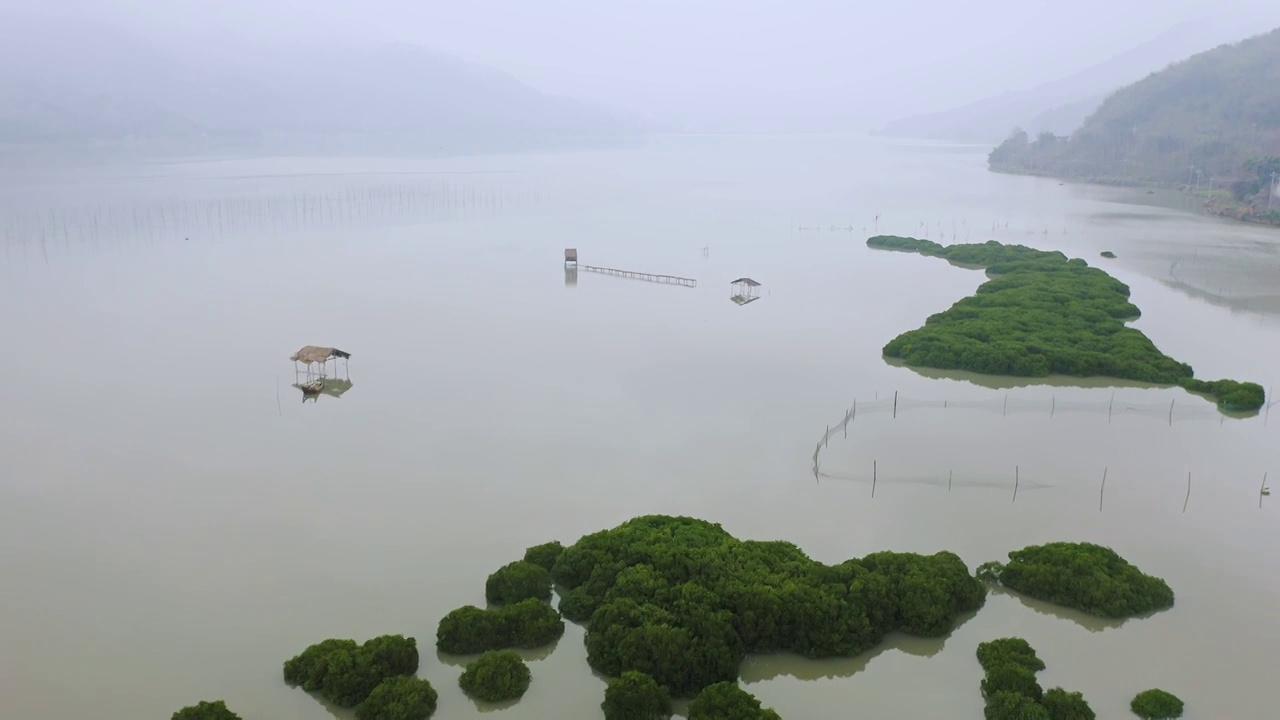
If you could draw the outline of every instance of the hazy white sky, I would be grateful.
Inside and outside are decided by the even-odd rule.
[[[1192,19],[1212,20],[1234,38],[1280,26],[1280,2],[1265,0],[773,0],[41,0],[41,4],[0,0],[0,5],[103,19],[175,48],[239,35],[262,41],[326,39],[408,41],[501,68],[544,90],[602,102],[643,114],[713,119],[738,116],[819,124],[828,116],[874,123],[914,112],[936,110],[1058,78],[1139,44],[1175,24]]]

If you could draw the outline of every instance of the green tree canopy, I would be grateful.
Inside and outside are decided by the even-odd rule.
[[[364,701],[379,683],[390,677],[414,674],[418,668],[419,658],[415,638],[398,635],[384,635],[372,639],[361,645],[350,639],[329,639],[310,646],[297,656],[284,663],[283,672],[286,683],[300,687],[309,692],[318,692],[329,701],[342,707],[352,707]]]
[[[988,671],[994,667],[1007,664],[1019,665],[1034,673],[1045,669],[1045,663],[1038,658],[1035,651],[1025,639],[1017,637],[1006,637],[978,644],[976,654],[982,668]]]
[[[605,691],[605,698],[601,706],[606,720],[668,720],[672,715],[672,702],[667,690],[656,682],[651,676],[635,671],[627,671],[609,681]]]
[[[1172,694],[1159,689],[1150,689],[1137,694],[1131,702],[1131,711],[1136,715],[1144,720],[1172,720],[1182,716],[1184,709],[1183,701]]]
[[[489,576],[485,586],[486,599],[493,604],[508,604],[532,598],[546,602],[551,599],[552,581],[549,570],[538,564],[521,560],[507,564]]]
[[[1080,692],[1068,692],[1058,686],[1045,692],[1042,703],[1048,712],[1051,720],[1096,720],[1096,716]]]
[[[492,650],[482,654],[475,660],[467,665],[459,680],[459,685],[468,696],[487,702],[500,702],[518,699],[527,691],[531,680],[531,672],[518,653],[513,650]]]
[[[568,619],[587,622],[587,660],[597,671],[615,677],[632,670],[647,674],[676,697],[692,697],[709,684],[737,681],[739,665],[748,652],[793,651],[814,658],[853,655],[872,647],[893,630],[934,637],[949,632],[961,614],[977,609],[985,602],[985,589],[959,557],[947,551],[928,556],[906,553],[878,553],[832,566],[816,563],[790,542],[739,541],[717,525],[690,517],[644,516],[582,538],[561,552],[551,574],[565,593],[559,607]]]
[[[1009,663],[1002,663],[987,669],[985,676],[981,683],[981,689],[984,697],[989,699],[1000,693],[1015,693],[1029,698],[1037,702],[1043,699],[1043,692],[1034,672],[1019,664]]]
[[[558,541],[553,541],[545,543],[527,548],[523,560],[539,566],[549,571],[553,568],[556,561],[564,550],[563,545]]]
[[[883,347],[883,354],[912,366],[967,371],[989,375],[1043,377],[1054,374],[1082,377],[1106,376],[1181,387],[1213,397],[1223,410],[1258,410],[1265,402],[1263,388],[1259,384],[1229,380],[1205,381],[1194,379],[1191,366],[1164,355],[1141,331],[1126,325],[1141,313],[1130,301],[1128,286],[1079,259],[1068,259],[1064,254],[993,242],[944,246],[928,240],[893,236],[876,236],[867,240],[868,247],[911,252],[942,258],[959,265],[985,268],[993,277],[981,285],[975,294],[928,318],[923,327],[900,334]]]
[[[781,720],[775,710],[763,708],[757,699],[733,682],[722,682],[707,686],[690,702],[687,720]]]
[[[195,705],[182,708],[173,714],[171,720],[242,720],[239,716],[227,708],[224,701],[201,701]]]
[[[531,598],[493,609],[483,609],[473,606],[465,606],[452,611],[442,618],[437,628],[437,650],[452,654],[474,654],[492,650],[515,648],[535,648],[551,644],[564,634],[564,621],[556,610],[542,601]]]
[[[437,693],[427,680],[412,676],[403,675],[386,679],[377,686],[369,696],[356,710],[356,720],[428,720],[437,708]]]
[[[987,699],[984,714],[986,720],[1050,720],[1049,711],[1041,704],[1029,697],[1015,692],[998,692]]]
[[[1089,543],[1055,542],[1021,549],[1009,553],[1009,562],[996,568],[991,574],[1002,584],[1025,595],[1106,618],[1125,618],[1170,608],[1174,603],[1174,594],[1164,580],[1143,573],[1109,548]]]

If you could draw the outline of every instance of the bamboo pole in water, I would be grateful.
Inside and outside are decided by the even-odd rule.
[[[1191,491],[1191,473],[1192,472],[1188,471],[1187,482],[1187,489],[1186,496],[1184,502],[1183,513],[1185,513],[1189,502],[1189,498]]]
[[[1016,498],[1020,482],[1019,471],[1019,467],[1015,465],[1015,486],[1013,495],[1012,502],[1016,502]]]
[[[1103,504],[1103,498],[1105,491],[1105,485],[1109,468],[1104,467],[1104,472],[1100,489],[1099,504],[1099,511],[1101,512]]]

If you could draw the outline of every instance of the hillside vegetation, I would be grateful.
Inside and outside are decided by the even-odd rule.
[[[869,247],[912,252],[945,259],[960,265],[984,268],[994,277],[946,311],[930,316],[923,327],[900,334],[885,346],[882,354],[913,366],[1020,377],[1042,377],[1054,374],[1082,377],[1103,376],[1179,386],[1214,398],[1222,410],[1258,410],[1265,402],[1263,387],[1255,383],[1222,380],[1208,382],[1195,379],[1191,367],[1162,353],[1144,333],[1125,324],[1141,314],[1130,301],[1128,286],[1079,259],[1068,259],[1064,254],[993,242],[944,246],[928,240],[878,235],[867,240]]]
[[[1200,53],[1112,93],[1070,138],[1044,133],[1033,139],[1018,130],[990,154],[989,164],[992,170],[1047,175],[1101,182],[1131,184],[1146,183],[1212,185],[1234,195],[1235,200],[1265,207],[1267,186],[1272,172],[1280,170],[1280,30]]]

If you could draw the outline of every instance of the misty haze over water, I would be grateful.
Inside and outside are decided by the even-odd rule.
[[[1267,687],[1280,626],[1261,611],[1278,599],[1275,507],[1257,496],[1264,473],[1280,478],[1270,417],[1224,418],[1209,401],[1181,390],[1102,379],[1036,381],[904,368],[881,357],[884,343],[973,292],[985,276],[932,259],[867,249],[870,234],[916,235],[944,243],[1016,242],[1083,258],[1128,284],[1143,316],[1133,325],[1204,377],[1278,381],[1280,252],[1274,229],[1217,220],[1185,193],[1091,186],[987,172],[987,145],[873,136],[890,123],[1006,96],[1088,100],[1101,78],[1123,74],[1280,25],[1273,4],[1171,0],[1159,10],[1096,2],[922,2],[907,9],[863,2],[527,3],[61,0],[55,4],[0,3],[0,317],[10,345],[0,369],[8,380],[0,427],[0,718],[163,717],[200,700],[222,699],[243,718],[353,718],[280,680],[280,663],[324,637],[416,636],[422,676],[440,692],[439,718],[491,717],[457,687],[462,659],[434,652],[436,622],[453,607],[483,603],[484,577],[537,542],[573,540],[647,512],[708,518],[740,538],[789,540],[829,564],[880,550],[957,553],[971,568],[1029,544],[1061,540],[1103,543],[1175,588],[1178,605],[1153,617],[1110,623],[1001,591],[945,638],[894,637],[858,658],[815,661],[785,654],[748,658],[742,686],[785,718],[983,718],[975,645],[1003,635],[1026,637],[1049,666],[1044,681],[1083,692],[1100,717],[1124,717],[1134,692],[1162,686],[1187,700],[1189,717],[1270,718]],[[529,656],[532,687],[504,718],[599,718],[605,681],[587,666],[582,627],[572,624],[557,645]],[[352,352],[341,390],[305,401],[289,354],[314,343]],[[565,269],[564,248],[577,248],[582,264],[696,279],[694,288]],[[760,299],[735,305],[731,280],[758,279]],[[864,414],[839,427],[855,400]]]

